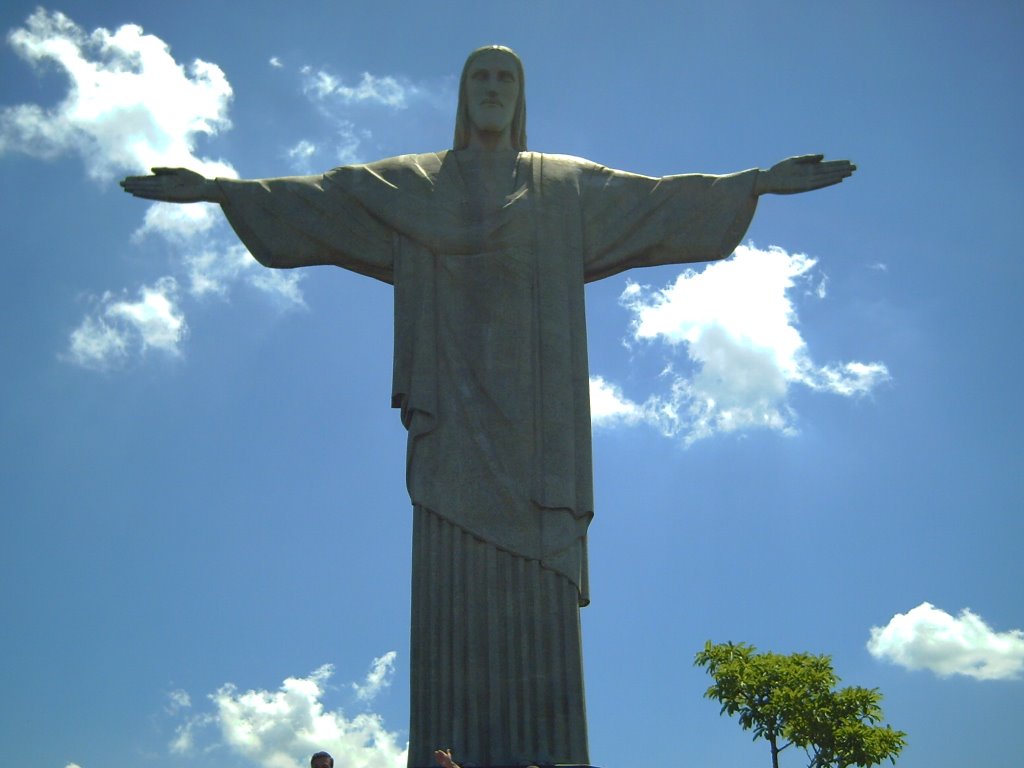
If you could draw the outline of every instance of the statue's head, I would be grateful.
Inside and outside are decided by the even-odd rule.
[[[310,762],[311,768],[333,768],[334,764],[334,759],[329,753],[322,751],[312,755]]]
[[[526,151],[526,112],[524,71],[520,58],[513,50],[505,46],[491,45],[474,50],[467,59],[461,75],[454,141],[454,149],[464,149],[469,145],[473,130],[501,133],[507,126],[512,149]]]

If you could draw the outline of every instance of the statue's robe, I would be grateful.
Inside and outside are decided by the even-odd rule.
[[[745,232],[755,209],[754,170],[726,176],[684,175],[657,179],[612,170],[578,158],[527,152],[507,156],[508,184],[497,196],[475,188],[469,170],[481,157],[468,151],[403,156],[308,177],[247,181],[220,180],[226,216],[253,256],[264,265],[281,268],[333,264],[393,284],[395,292],[395,343],[392,400],[408,430],[407,483],[414,509],[410,767],[431,765],[433,749],[451,747],[461,764],[489,766],[588,762],[578,608],[588,602],[586,532],[593,513],[588,369],[583,284],[635,267],[719,259],[730,254]]]

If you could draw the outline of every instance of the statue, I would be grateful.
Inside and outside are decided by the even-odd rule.
[[[407,482],[414,513],[413,549],[410,768],[431,766],[436,748],[452,747],[463,765],[589,764],[578,608],[588,603],[586,532],[593,513],[584,283],[640,266],[718,260],[730,254],[746,232],[759,195],[803,192],[839,183],[856,169],[847,161],[825,162],[820,154],[790,158],[765,171],[755,169],[724,176],[688,175],[653,178],[612,170],[579,158],[527,151],[524,72],[518,56],[506,47],[488,46],[471,53],[462,72],[453,150],[339,168],[317,176],[256,180],[207,179],[187,169],[154,168],[152,176],[128,177],[121,186],[136,197],[180,203],[218,202],[241,240],[260,263],[276,269],[331,264],[390,283],[396,296],[392,402],[408,432]]]

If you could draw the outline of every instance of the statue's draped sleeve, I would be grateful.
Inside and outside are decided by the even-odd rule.
[[[745,234],[756,208],[755,182],[758,170],[750,170],[722,176],[691,174],[654,178],[588,164],[579,177],[582,215],[585,281],[591,282],[637,267],[718,260],[730,255]]]
[[[286,268],[322,265],[336,265],[389,283],[393,282],[393,230],[385,224],[360,200],[359,191],[337,179],[337,171],[319,175],[246,181],[226,179],[217,179],[225,200],[221,207],[234,230],[256,260],[267,267]],[[363,174],[362,183],[387,184],[383,179],[368,178]]]

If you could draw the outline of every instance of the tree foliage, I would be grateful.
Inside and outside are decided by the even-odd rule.
[[[754,739],[763,738],[770,744],[773,768],[779,768],[779,753],[793,745],[803,749],[809,759],[808,768],[866,768],[888,760],[893,763],[905,745],[905,733],[882,724],[881,693],[876,689],[850,687],[834,690],[840,679],[833,671],[831,657],[826,655],[758,653],[755,647],[741,643],[712,644],[709,640],[696,656],[695,664],[705,668],[716,682],[705,691],[705,697],[720,701],[722,714],[737,715],[743,729],[753,731]]]

